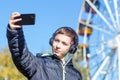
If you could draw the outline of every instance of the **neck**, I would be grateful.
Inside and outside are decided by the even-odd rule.
[[[64,65],[65,63],[65,58],[62,58],[61,60]]]

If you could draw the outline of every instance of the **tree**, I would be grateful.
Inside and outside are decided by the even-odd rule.
[[[0,80],[27,80],[16,68],[13,62],[8,48],[6,48],[0,51]]]
[[[81,64],[83,60],[83,53],[81,51],[77,51],[74,55],[73,58],[73,62],[74,66],[77,70],[81,72],[83,80],[90,80],[89,75],[90,77],[89,71],[89,67],[87,66],[88,67],[83,67],[83,64]]]

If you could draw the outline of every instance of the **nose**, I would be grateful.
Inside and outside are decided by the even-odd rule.
[[[56,44],[56,48],[60,48],[61,44],[60,42]]]

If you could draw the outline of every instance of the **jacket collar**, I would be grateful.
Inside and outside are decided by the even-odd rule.
[[[67,60],[66,61],[66,65],[73,66],[72,60],[71,57]],[[55,59],[57,61],[61,61],[62,62],[56,54],[52,54],[54,55],[51,55],[52,59]]]

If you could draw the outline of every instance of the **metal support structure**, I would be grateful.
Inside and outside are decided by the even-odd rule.
[[[118,80],[120,80],[120,34],[118,34],[116,38],[117,44],[117,51],[119,52],[117,52],[118,64]]]
[[[118,80],[120,80],[120,47],[120,20],[119,7],[117,6],[120,6],[119,0],[104,0],[99,3],[101,3],[100,8],[96,7],[97,6],[93,3],[98,0],[90,1],[92,0],[84,0],[82,6],[80,10],[80,13],[79,17],[78,22],[83,23],[81,24],[85,25],[85,28],[83,40],[83,44],[89,44],[89,47],[91,43],[87,42],[89,40],[87,34],[87,30],[88,26],[98,31],[102,35],[97,34],[95,35],[101,38],[98,40],[97,38],[96,41],[97,41],[96,44],[99,42],[98,46],[97,46],[93,46],[92,50],[94,47],[96,47],[97,51],[99,48],[99,51],[94,53],[94,50],[92,55],[92,53],[90,54],[93,56],[88,59],[93,62],[94,61],[90,59],[95,59],[97,62],[94,62],[99,64],[95,65],[95,69],[93,71],[90,67],[91,70],[90,75],[91,80],[103,79],[106,80],[110,79],[111,80],[115,78]],[[91,62],[87,62],[86,57],[86,48],[87,47],[83,46],[83,61],[85,64]],[[84,22],[80,22],[81,19],[82,21],[82,17],[85,18],[85,23]],[[86,6],[83,4],[87,3],[87,8],[90,8],[86,12],[86,7]],[[83,17],[85,16],[82,15],[85,11],[87,16]],[[92,14],[92,12],[90,12],[94,10],[95,14]],[[96,59],[98,57],[100,57],[100,60],[97,60]],[[90,66],[88,66],[93,68],[94,64]],[[97,22],[97,19],[100,20],[100,22]],[[91,24],[89,24],[89,22],[94,22]],[[111,49],[112,52],[108,53]],[[94,41],[94,43],[96,42],[92,39],[90,40]],[[103,10],[105,11],[100,11]],[[93,20],[95,21],[90,21]],[[85,10],[84,9],[85,6]],[[99,41],[100,39],[101,41]],[[93,15],[95,16],[92,16]],[[79,28],[79,25],[78,26]],[[105,33],[107,34],[104,34]],[[119,35],[116,35],[117,34]]]
[[[119,21],[120,23],[118,11],[118,7],[117,2],[118,4],[117,0],[113,0],[114,2],[114,6],[116,19],[117,26],[119,29],[117,30],[120,30],[119,26],[120,28],[119,24],[120,25]]]
[[[99,27],[101,26],[90,25],[92,24],[86,24],[86,26],[88,26],[92,28],[105,33],[109,35],[113,35],[111,34],[113,33],[105,29],[101,28]],[[82,23],[81,21],[81,23],[85,25],[85,23]]]
[[[114,33],[115,30],[112,26],[102,14],[90,1],[91,0],[86,0],[86,1],[96,12],[103,20]]]
[[[110,8],[109,3],[108,5],[108,0],[104,0],[104,2],[106,6],[108,12],[112,21],[113,25],[113,26],[117,31],[117,28],[115,20],[113,16],[112,11]]]
[[[110,56],[107,56],[104,60],[99,68],[95,74],[92,78],[91,80],[97,80],[97,78],[101,72],[103,68],[106,64],[110,58]]]

